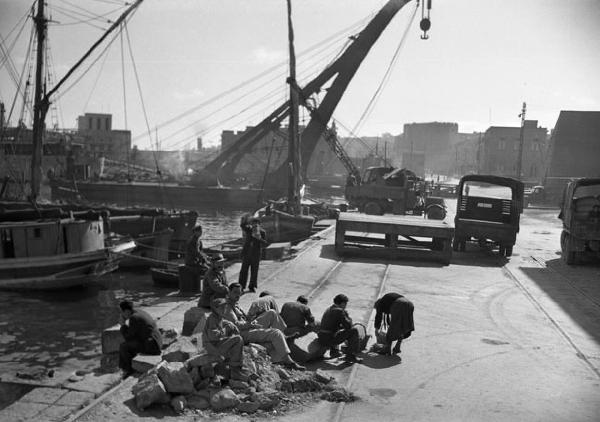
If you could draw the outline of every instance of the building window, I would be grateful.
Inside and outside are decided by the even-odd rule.
[[[513,146],[513,150],[518,151],[519,149],[520,142],[518,141],[516,141]]]
[[[100,130],[101,128],[101,120],[98,118],[96,122],[97,130]]]
[[[501,139],[498,144],[498,149],[500,150],[504,150],[506,146],[506,143],[504,139]]]
[[[105,130],[108,130],[106,131],[110,130],[109,125],[109,118],[106,118],[105,121]]]
[[[90,116],[88,119],[88,126],[90,130],[93,129],[93,120]]]

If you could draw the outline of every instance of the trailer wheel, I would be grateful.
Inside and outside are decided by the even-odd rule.
[[[364,207],[364,211],[366,214],[373,215],[381,215],[383,214],[382,207],[376,202],[367,202]]]
[[[446,217],[446,212],[444,208],[438,204],[433,204],[428,207],[425,214],[427,219],[442,220]]]

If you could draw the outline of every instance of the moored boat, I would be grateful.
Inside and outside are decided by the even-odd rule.
[[[99,217],[87,220],[71,218],[63,218],[4,222],[0,223],[0,289],[33,290],[60,289],[84,284],[101,275],[116,269],[118,260],[136,247],[134,241],[121,241],[111,245],[105,245],[103,220]]]

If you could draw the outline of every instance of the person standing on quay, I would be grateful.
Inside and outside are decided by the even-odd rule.
[[[132,362],[133,358],[139,353],[154,355],[160,355],[162,346],[162,337],[153,318],[146,312],[142,310],[134,309],[132,301],[122,301],[119,306],[121,313],[119,317],[120,330],[125,342],[121,343],[119,350],[119,366],[123,372],[123,377],[127,377],[133,373]]]
[[[251,224],[247,224],[245,220],[242,221],[241,227],[244,239],[244,243],[241,254],[242,258],[242,263],[239,275],[239,283],[242,287],[242,290],[245,290],[248,279],[248,270],[250,269],[250,275],[249,292],[255,292],[257,287],[258,272],[262,249],[267,243],[265,230],[260,227],[260,218],[252,218]]]

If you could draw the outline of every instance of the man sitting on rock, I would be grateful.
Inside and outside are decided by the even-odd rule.
[[[211,301],[216,298],[226,298],[228,291],[226,274],[224,270],[224,262],[226,261],[222,254],[215,254],[212,259],[211,267],[204,276],[201,296],[198,305],[200,307],[207,308],[211,308]]]
[[[123,377],[127,377],[133,373],[132,362],[133,358],[139,353],[154,355],[160,355],[162,346],[162,337],[153,318],[146,312],[142,310],[134,309],[132,301],[122,301],[119,306],[121,312],[119,317],[120,329],[121,333],[125,340],[120,346],[119,351],[119,366],[123,372]]]
[[[348,345],[346,351],[345,360],[350,362],[357,363],[363,360],[357,356],[360,348],[359,340],[360,334],[357,327],[353,326],[352,320],[345,309],[349,300],[347,296],[343,294],[337,294],[333,300],[334,304],[325,311],[321,320],[321,325],[318,334],[319,343],[323,346],[330,348],[330,358],[340,357],[340,352],[336,347],[346,341]]]
[[[273,310],[277,315],[279,312],[278,306],[275,300],[271,293],[267,291],[263,291],[259,294],[259,298],[253,301],[251,304],[247,314],[247,318],[251,321],[256,319],[261,315],[268,311]]]
[[[264,328],[259,321],[260,317],[256,320],[252,321],[248,321],[244,312],[239,308],[238,303],[242,291],[240,283],[231,283],[227,300],[227,304],[223,318],[235,324],[239,330],[242,337],[245,343],[256,343],[266,345],[268,349],[273,363],[280,363],[293,369],[304,370],[305,368],[294,361],[290,356],[290,350],[286,342],[286,338],[281,329],[269,327]],[[279,314],[274,314],[279,318]],[[271,309],[269,312],[274,313]]]
[[[223,318],[227,305],[226,299],[222,298],[216,298],[211,303],[211,312],[206,321],[203,332],[203,337],[207,351],[211,354],[220,357],[229,363],[232,379],[243,380],[248,380],[242,371],[243,351],[243,346],[244,342],[236,325],[229,321]]]
[[[261,304],[255,305],[260,299],[251,305],[249,313],[247,314],[239,307],[238,303],[243,291],[241,285],[238,283],[231,283],[229,286],[229,292],[227,297],[231,310],[235,315],[238,320],[244,320],[247,322],[254,322],[261,328],[274,328],[283,332],[286,328],[286,324],[285,323],[277,311],[273,309],[267,309]],[[269,294],[265,303],[269,302],[269,297],[272,298]],[[250,316],[250,311],[253,311],[253,317]]]
[[[295,302],[288,302],[283,305],[280,314],[287,326],[283,333],[287,336],[293,336],[297,338],[304,336],[312,331],[317,331],[318,326],[313,315],[308,305],[308,300],[304,295],[299,296]]]

